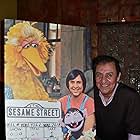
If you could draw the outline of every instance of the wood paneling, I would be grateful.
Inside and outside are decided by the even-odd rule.
[[[37,20],[47,22],[52,22],[65,24],[76,25],[90,25],[96,22],[97,20],[97,0],[40,0],[36,1],[32,0],[18,0],[17,3],[18,7],[18,11],[17,15],[18,19],[35,20]]]
[[[1,0],[0,3],[0,20],[6,18],[16,18],[17,16],[17,0]]]
[[[140,21],[140,1],[138,0],[117,0],[119,1],[113,0],[98,0],[98,22],[121,22],[122,19],[125,18],[125,20],[130,22],[135,21]]]
[[[36,1],[32,0],[17,0],[17,6],[18,10],[17,15],[18,19],[35,20],[50,22],[53,22],[66,24],[77,25],[94,25],[95,23],[104,22],[121,22],[122,19],[125,18],[125,20],[130,22],[133,21],[140,21],[140,1],[138,0],[109,0],[40,0]]]

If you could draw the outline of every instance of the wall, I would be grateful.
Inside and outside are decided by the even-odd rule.
[[[35,0],[17,0],[18,10],[18,18],[22,19],[31,20],[37,20],[47,22],[53,22],[65,24],[74,25],[90,25],[96,22],[97,20],[97,16],[96,18],[97,12],[97,0],[39,0],[35,2],[33,1]]]
[[[98,42],[98,53],[99,55],[103,54],[107,54],[108,55],[113,56],[119,60],[120,62],[121,69],[122,73],[121,78],[122,82],[134,88],[140,93],[140,49],[140,22],[133,22],[129,23],[123,22],[125,23],[120,22],[122,23],[102,23],[98,24],[99,37]]]
[[[0,3],[0,20],[4,19],[5,18],[16,18],[17,16],[17,0],[1,0]]]
[[[41,20],[51,22],[49,21],[57,22],[65,24],[80,25],[93,25],[100,22],[120,22],[124,17],[126,21],[140,21],[140,1],[138,0],[109,0],[38,0],[35,4],[34,0],[17,0],[18,10],[18,18],[33,19],[37,20]]]

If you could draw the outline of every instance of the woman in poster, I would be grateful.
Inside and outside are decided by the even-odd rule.
[[[95,110],[94,106],[94,102],[93,98],[90,97],[84,93],[84,92],[86,85],[86,79],[83,72],[77,69],[72,69],[68,74],[66,78],[66,85],[69,91],[69,94],[59,99],[60,103],[61,102],[63,114],[63,131],[65,135],[65,139],[71,139],[69,140],[80,139],[85,139],[85,137],[89,138],[90,139],[94,139],[95,135],[94,134],[93,129],[95,125],[95,116],[94,114]]]

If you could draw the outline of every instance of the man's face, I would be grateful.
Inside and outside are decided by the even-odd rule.
[[[117,74],[116,68],[114,63],[110,62],[109,63],[101,64],[97,65],[96,69],[95,74],[96,85],[102,94],[103,95],[106,97],[110,97],[112,94],[114,89],[117,82],[118,80],[119,82],[120,77],[120,73],[118,77]]]
[[[72,95],[77,97],[78,96],[83,92],[83,82],[80,75],[79,75],[74,79],[69,81],[69,89],[72,94]]]

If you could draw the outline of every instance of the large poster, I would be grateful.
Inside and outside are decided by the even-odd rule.
[[[75,68],[79,69],[84,72],[87,80],[86,87],[86,93],[92,96],[93,94],[93,85],[91,65],[90,51],[89,32],[85,27],[66,25],[59,24],[53,23],[48,23],[32,21],[28,21],[9,19],[5,19],[4,22],[4,89],[5,111],[5,118],[6,140],[63,140],[62,126],[60,125],[60,121],[62,118],[62,112],[60,103],[58,100],[63,96],[68,94],[69,92],[66,86],[66,76],[68,72]]]

